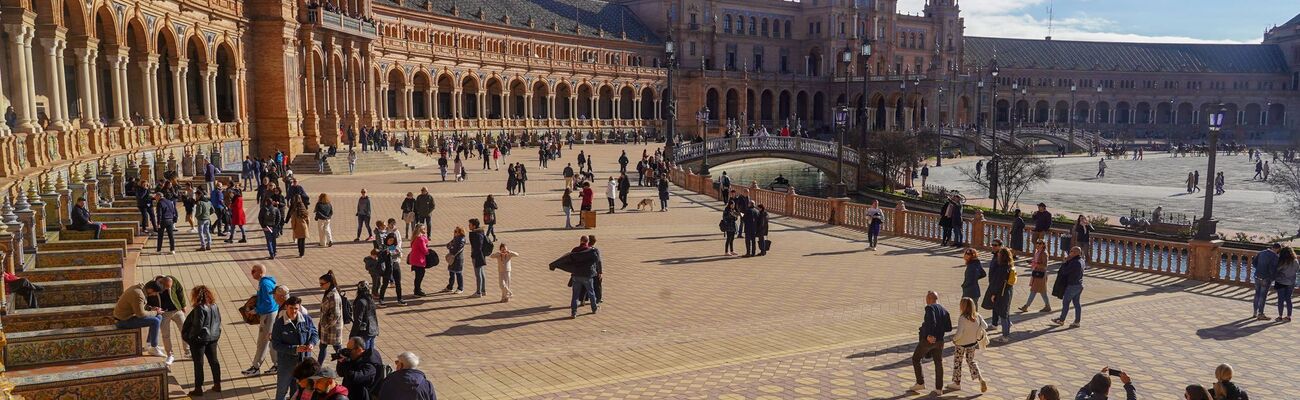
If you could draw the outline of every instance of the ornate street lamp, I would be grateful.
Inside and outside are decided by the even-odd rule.
[[[708,176],[710,167],[709,165],[708,156],[709,151],[705,131],[710,112],[707,106],[704,106],[697,114],[697,119],[701,125],[700,137],[703,148],[703,159],[699,174],[703,176]]]
[[[1220,102],[1218,112],[1209,116],[1209,145],[1204,208],[1202,217],[1194,239],[1207,241],[1218,239],[1217,222],[1213,217],[1213,205],[1215,174],[1215,165],[1219,135],[1223,125],[1226,106]]]
[[[992,79],[991,88],[992,110],[992,122],[990,125],[991,139],[991,147],[992,155],[987,166],[987,175],[989,182],[989,197],[993,202],[993,208],[997,209],[997,196],[999,177],[997,173],[998,169],[999,158],[997,150],[998,139],[996,135],[997,90],[999,70],[996,59],[991,59],[990,72]]]
[[[836,172],[838,180],[833,189],[833,196],[840,197],[847,195],[847,186],[843,174],[843,142],[845,134],[848,129],[848,119],[849,109],[846,104],[842,104],[837,109],[834,116],[834,122],[838,129],[839,136],[839,140],[836,144],[837,151],[836,154]]]
[[[942,166],[942,132],[946,125],[943,120],[942,117],[936,132],[936,167]],[[941,84],[938,88],[938,94],[940,102],[940,110],[944,105],[944,88]]]
[[[673,79],[676,61],[675,44],[670,33],[665,40],[665,53],[667,57],[667,64],[666,68],[668,92],[668,97],[663,101],[667,101],[667,123],[665,145],[665,156],[669,162],[674,162],[674,155],[676,114],[675,99],[675,89],[673,85]]]
[[[1072,147],[1074,139],[1074,126],[1076,115],[1074,108],[1076,106],[1075,97],[1077,89],[1077,85],[1071,84],[1070,91],[1071,99],[1070,104],[1067,108],[1067,112],[1069,112],[1069,128],[1068,137],[1066,145],[1066,154],[1072,153]]]
[[[874,122],[867,120],[868,114],[867,109],[869,100],[867,96],[868,92],[869,72],[869,60],[872,54],[872,45],[868,35],[864,34],[859,50],[859,55],[862,59],[861,64],[863,67],[862,93],[863,99],[863,106],[860,112],[862,123],[859,125],[861,130],[860,140],[865,144],[866,135],[869,130],[868,125]]]

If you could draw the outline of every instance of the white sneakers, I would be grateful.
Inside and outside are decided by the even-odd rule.
[[[147,355],[155,356],[160,357],[168,357],[168,354],[162,349],[158,347],[152,347],[145,351]]]
[[[949,384],[945,387],[945,391],[959,391],[962,389],[961,388],[960,384]]]
[[[170,354],[166,356],[166,358],[165,363],[170,366],[171,365],[174,363],[175,359],[173,355]]]
[[[927,387],[923,384],[916,384],[909,389],[910,392],[918,393],[922,393],[925,389]]]

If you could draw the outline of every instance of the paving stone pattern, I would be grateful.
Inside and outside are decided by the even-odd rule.
[[[443,399],[662,399],[913,398],[910,358],[926,290],[940,290],[943,302],[955,313],[962,269],[956,250],[914,240],[885,237],[878,252],[866,252],[862,233],[789,218],[773,219],[774,252],[760,259],[723,257],[716,200],[675,190],[668,212],[622,211],[612,215],[601,214],[594,230],[565,230],[560,204],[561,169],[579,150],[569,150],[547,170],[537,167],[533,149],[519,149],[511,159],[529,164],[529,195],[506,196],[503,171],[481,171],[475,160],[468,182],[439,182],[435,168],[346,176],[305,176],[302,181],[309,194],[329,193],[335,204],[334,247],[309,246],[305,258],[295,258],[295,248],[283,238],[278,259],[266,262],[261,234],[250,224],[249,244],[215,244],[215,251],[198,253],[195,234],[181,234],[176,256],[142,256],[139,277],[173,273],[188,287],[204,283],[216,289],[226,324],[220,344],[225,393],[204,398],[267,399],[275,386],[271,376],[247,378],[238,374],[250,364],[256,328],[238,321],[236,308],[255,291],[248,267],[260,262],[316,312],[320,294],[316,278],[331,268],[348,286],[367,277],[361,261],[371,245],[351,242],[357,225],[351,215],[361,188],[369,189],[377,216],[398,218],[401,196],[424,186],[436,195],[433,242],[448,241],[453,227],[480,216],[485,193],[498,194],[499,240],[521,254],[513,266],[513,301],[500,304],[495,265],[488,266],[488,296],[434,295],[381,309],[378,348],[389,363],[402,351],[415,351]],[[1186,383],[1210,383],[1215,365],[1227,361],[1237,366],[1238,381],[1260,398],[1283,398],[1300,390],[1300,374],[1289,362],[1296,326],[1243,320],[1249,309],[1244,289],[1131,272],[1096,270],[1088,272],[1083,328],[1065,329],[1049,325],[1047,314],[1017,314],[1012,343],[980,352],[979,359],[992,388],[985,398],[1020,399],[1033,387],[1055,383],[1071,393],[1105,365],[1130,372],[1144,398],[1176,398]],[[547,270],[546,265],[576,243],[581,234],[595,234],[606,260],[605,303],[596,316],[584,308],[577,320],[569,320],[567,274]],[[578,148],[594,154],[599,178],[615,172],[619,148],[637,156],[643,147],[588,146]],[[192,387],[193,375],[189,358],[172,365],[170,394],[180,399]],[[429,271],[424,291],[438,291],[447,278],[440,268]],[[966,389],[945,398],[974,398],[976,384],[966,378]],[[633,187],[632,202],[655,196],[651,188]],[[405,272],[403,290],[411,292],[412,274]],[[466,270],[466,286],[473,288],[473,271]],[[596,207],[604,205],[603,190],[597,190]],[[927,382],[934,380],[927,364]]]

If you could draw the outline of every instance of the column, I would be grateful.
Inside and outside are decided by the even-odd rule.
[[[142,76],[136,78],[141,80],[144,92],[138,95],[142,96],[143,111],[141,113],[143,125],[151,125],[155,124],[155,116],[153,108],[154,97],[155,91],[151,82],[154,81],[152,69],[156,59],[150,59],[156,57],[157,56],[145,56],[146,60],[137,62],[138,67],[141,71]]]
[[[10,100],[17,116],[14,130],[20,132],[31,132],[37,129],[34,112],[35,104],[34,81],[31,77],[32,66],[29,62],[30,52],[30,38],[35,28],[24,24],[8,24],[3,27],[8,33],[12,41],[9,46],[10,70],[13,76],[17,76],[10,85],[15,93],[11,93]]]
[[[206,112],[210,123],[218,123],[222,122],[217,113],[216,97],[217,99],[216,88],[217,65],[208,65],[201,75],[203,80]]]
[[[76,76],[76,83],[78,88],[78,92],[82,94],[82,105],[83,103],[81,126],[84,128],[93,128],[96,124],[98,113],[94,105],[94,99],[97,97],[95,88],[90,81],[93,74],[93,65],[94,59],[91,55],[94,50],[87,48],[78,48],[74,50],[77,75]]]
[[[387,94],[388,90],[388,86],[385,84],[381,84],[378,90],[379,102],[377,108],[379,112],[379,120],[381,121],[386,120],[389,116],[388,107],[389,107]]]
[[[426,115],[427,119],[432,120],[435,118],[434,113],[436,109],[433,104],[434,99],[433,90],[429,89],[423,92],[422,95],[425,96],[426,101],[424,102],[426,110]]]
[[[158,56],[152,54],[146,57],[146,62],[148,66],[145,80],[149,94],[149,104],[147,108],[150,113],[146,118],[153,121],[153,125],[161,125],[165,124],[161,110],[161,91],[158,84],[157,75],[160,65]]]
[[[232,110],[234,114],[231,122],[240,123],[244,122],[243,116],[245,115],[244,105],[245,101],[245,92],[244,92],[246,72],[246,68],[238,68],[235,73],[229,77],[232,90],[231,95]]]
[[[125,75],[126,65],[128,58],[127,54],[129,50],[125,48],[120,48],[115,51],[116,54],[105,55],[110,64],[110,73],[113,104],[113,119],[111,123],[114,126],[126,126],[131,124],[130,120],[127,115],[125,88]]]
[[[645,118],[641,115],[642,109],[641,105],[642,101],[639,97],[634,97],[632,106],[633,110],[633,120],[639,121]]]
[[[47,66],[46,74],[48,79],[47,85],[49,89],[47,107],[47,114],[50,121],[49,126],[56,130],[66,130],[66,89],[63,85],[62,75],[63,70],[61,62],[62,58],[62,51],[65,41],[56,32],[54,37],[40,39],[44,47]]]
[[[621,112],[621,97],[617,97],[612,99],[611,104],[611,116],[613,120],[621,120],[620,110]],[[720,114],[722,110],[713,110],[714,113],[718,113]],[[715,114],[713,115],[719,115]]]
[[[185,59],[177,59],[172,65],[172,79],[174,90],[173,104],[176,109],[175,124],[187,124],[190,122],[187,117],[187,105],[185,100],[187,96],[184,79],[187,62]]]
[[[403,106],[404,106],[405,119],[409,120],[413,119],[414,115],[413,103],[414,95],[414,88],[409,86],[404,89],[404,93],[403,98],[404,102]]]

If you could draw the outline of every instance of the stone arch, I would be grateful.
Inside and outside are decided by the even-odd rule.
[[[809,101],[807,92],[800,90],[796,96],[795,116],[796,120],[807,121],[808,119]]]
[[[760,120],[762,124],[766,124],[775,119],[773,114],[775,98],[774,100],[773,91],[769,89],[763,89],[759,102],[760,106],[759,108]]]
[[[475,119],[482,118],[480,112],[481,108],[480,103],[480,81],[474,72],[469,72],[460,80],[460,118],[465,119]]]
[[[575,111],[578,113],[579,119],[595,119],[592,108],[593,88],[589,82],[584,81],[578,85],[576,101],[577,106]]]
[[[142,21],[137,17],[132,19],[127,23],[123,43],[128,50],[126,90],[127,107],[127,115],[134,125],[153,124],[152,113],[152,105],[149,98],[148,85],[152,78],[149,74],[147,60],[151,52],[149,37]]]
[[[886,98],[884,94],[877,92],[872,95],[869,102],[873,109],[874,119],[872,122],[873,130],[882,130],[886,129],[886,125],[888,114],[886,106]]]
[[[619,109],[620,118],[630,120],[635,118],[634,112],[635,110],[635,99],[636,95],[632,87],[625,85],[620,89],[619,102]]]
[[[1011,121],[1011,103],[1007,99],[1003,98],[1004,99],[998,99],[995,105],[996,112],[995,113],[995,123],[1007,123]]]
[[[435,83],[436,87],[436,98],[435,103],[437,106],[436,114],[439,119],[453,119],[455,114],[454,107],[454,97],[457,89],[455,77],[445,71],[437,75]]]
[[[1195,114],[1194,112],[1195,108],[1190,102],[1183,102],[1178,105],[1176,124],[1181,125],[1190,125],[1195,123]]]
[[[1088,123],[1092,121],[1088,120],[1092,110],[1092,107],[1089,102],[1080,100],[1075,103],[1074,120],[1076,124],[1083,123]]]
[[[1280,103],[1269,103],[1267,106],[1267,113],[1266,126],[1280,126],[1284,124],[1284,116],[1287,114],[1285,105]]]
[[[654,112],[655,108],[654,103],[655,102],[654,91],[648,86],[642,89],[641,94],[640,119],[647,120],[654,119]]]
[[[73,0],[64,0],[60,2],[62,6],[61,15],[61,25],[67,29],[67,35],[74,38],[87,35],[90,33],[87,28],[92,24],[87,18],[86,6],[84,2]]]
[[[1038,100],[1035,104],[1034,108],[1033,123],[1045,123],[1049,121],[1050,107],[1049,103],[1045,100]]]
[[[1053,122],[1059,125],[1068,124],[1069,122],[1069,104],[1066,100],[1061,100],[1056,102],[1055,107],[1055,114],[1053,117]]]
[[[414,71],[411,81],[412,92],[409,100],[411,103],[412,117],[416,119],[432,119],[431,111],[432,109],[431,99],[434,88],[433,81],[428,71],[421,68]]]
[[[180,50],[179,40],[172,28],[163,24],[156,34],[158,65],[153,77],[153,83],[157,88],[160,116],[164,121],[181,122],[181,113],[177,106],[176,97],[182,95],[173,77],[173,72],[179,68],[183,62],[184,57]]]
[[[706,93],[706,106],[710,112],[708,116],[709,121],[713,122],[718,120],[723,111],[719,106],[720,98],[720,94],[716,88],[709,88]]]
[[[788,90],[781,90],[779,95],[778,95],[776,119],[789,118],[792,112],[793,107],[792,106],[793,101],[791,92]]]
[[[572,104],[572,100],[574,95],[573,89],[568,82],[562,81],[556,84],[555,93],[555,115],[557,119],[572,119],[574,115]]]
[[[508,98],[506,114],[506,118],[517,119],[528,118],[527,112],[526,99],[529,92],[529,87],[523,80],[516,76],[508,81],[506,89]],[[525,49],[528,47],[521,47]]]
[[[1168,102],[1160,102],[1156,104],[1156,119],[1150,122],[1154,124],[1171,125],[1175,124],[1174,115],[1175,108],[1172,101]]]
[[[739,98],[739,92],[734,88],[726,90],[725,103],[725,119],[740,121]]]
[[[1119,124],[1132,124],[1133,122],[1130,111],[1133,109],[1132,105],[1126,101],[1119,101],[1115,107],[1115,114],[1114,123]]]
[[[205,42],[196,34],[190,34],[184,41],[187,67],[185,77],[187,92],[186,104],[188,113],[192,120],[207,120],[207,101],[203,95],[203,83],[202,79],[203,69],[210,65],[209,53]],[[310,75],[311,71],[307,71],[308,80],[320,75]],[[315,66],[321,66],[318,61]],[[199,116],[203,118],[194,118]]]
[[[503,119],[505,116],[505,106],[503,97],[506,92],[504,84],[498,75],[493,75],[488,77],[484,86],[486,90],[485,92],[486,100],[486,118],[491,119]]]
[[[1252,126],[1256,126],[1261,125],[1261,120],[1263,116],[1263,107],[1257,103],[1249,103],[1244,108],[1243,119],[1241,125]]]
[[[1134,109],[1134,117],[1132,123],[1139,124],[1150,124],[1154,122],[1151,119],[1151,104],[1147,102],[1139,102]]]
[[[397,119],[409,116],[405,114],[406,108],[406,100],[404,95],[407,82],[407,78],[398,65],[391,65],[385,76],[385,80],[387,87],[384,100],[386,104],[387,111],[385,117],[389,119]]]
[[[605,120],[610,120],[614,118],[614,109],[613,105],[615,93],[613,88],[610,84],[606,83],[601,85],[598,94],[598,104],[599,118]]]
[[[546,119],[553,118],[552,110],[550,106],[551,102],[551,90],[543,80],[539,79],[532,85],[532,114],[529,118]]]
[[[228,41],[222,41],[216,48],[216,60],[215,92],[217,117],[221,122],[233,122],[239,120],[238,109],[238,95],[237,71],[239,64],[238,53],[233,45]]]
[[[813,96],[811,121],[812,120],[820,123],[824,121],[826,114],[826,95],[822,92],[818,91]]]

